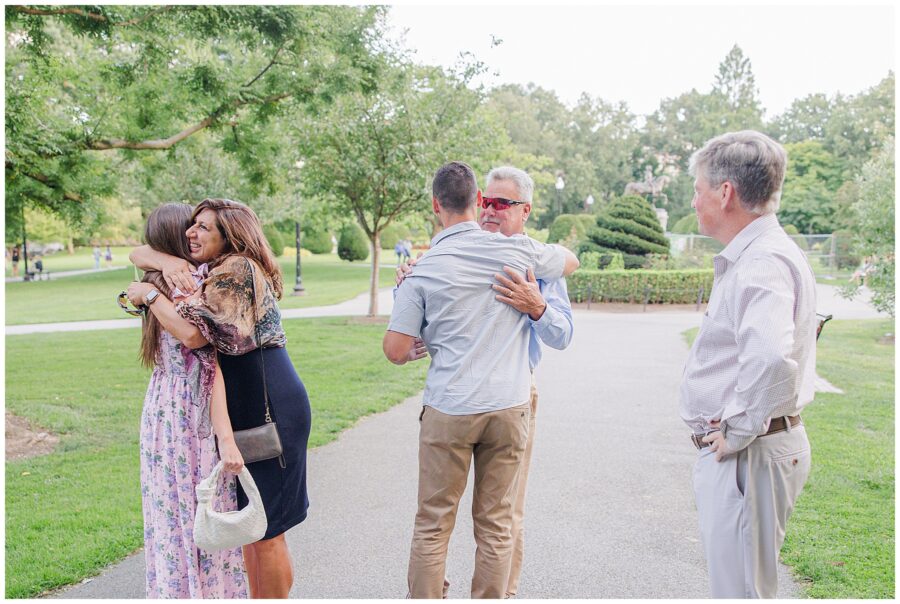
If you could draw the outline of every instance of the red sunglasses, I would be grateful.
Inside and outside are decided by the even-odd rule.
[[[523,205],[529,202],[511,200],[499,197],[482,197],[482,208],[486,208],[493,206],[496,211],[501,211],[509,209],[513,205]]]

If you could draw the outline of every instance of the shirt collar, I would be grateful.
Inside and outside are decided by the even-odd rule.
[[[441,241],[449,236],[468,231],[475,230],[480,230],[478,223],[474,221],[465,221],[447,228],[442,231],[431,240],[431,247],[436,246]]]
[[[744,227],[720,253],[717,257],[721,257],[727,260],[731,264],[735,263],[745,249],[757,238],[765,232],[769,230],[780,226],[777,217],[773,212],[762,216],[754,220]]]

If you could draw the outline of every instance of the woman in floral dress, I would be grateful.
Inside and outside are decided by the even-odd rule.
[[[194,487],[210,473],[219,459],[213,432],[221,437],[222,458],[228,471],[238,471],[242,463],[236,447],[229,449],[225,443],[232,437],[225,402],[224,384],[217,368],[215,353],[211,346],[192,349],[164,329],[151,302],[144,326],[141,355],[144,363],[154,368],[146,395],[141,422],[140,452],[141,458],[141,483],[144,523],[147,598],[246,598],[247,592],[241,549],[208,552],[198,549],[193,540],[193,525],[197,502]],[[145,231],[145,241],[154,248],[181,257],[190,257],[184,230],[190,225],[191,207],[183,204],[164,204],[150,214]],[[234,477],[220,479],[215,506],[221,511],[238,508]],[[149,271],[143,281],[166,296],[170,291],[159,272]],[[193,276],[198,284],[202,278],[202,271]]]
[[[287,599],[293,582],[293,566],[283,533],[306,519],[309,504],[306,487],[306,449],[312,421],[308,395],[285,349],[286,340],[277,303],[284,289],[280,268],[264,236],[257,215],[246,205],[226,199],[205,199],[194,209],[192,226],[187,232],[193,262],[209,262],[211,267],[202,287],[193,295],[175,305],[163,298],[164,312],[179,315],[181,323],[172,318],[171,325],[185,332],[184,342],[190,333],[200,342],[210,341],[216,348],[227,395],[228,416],[235,431],[261,426],[266,420],[266,393],[270,404],[271,418],[276,423],[283,447],[283,456],[247,464],[260,493],[267,518],[267,531],[261,540],[243,547],[251,597]],[[162,254],[146,245],[132,251],[131,258],[138,266],[161,271],[172,287],[192,288],[187,262],[170,254]],[[136,283],[128,292],[133,303],[144,304],[146,287]],[[246,495],[238,488],[239,507],[246,504]]]

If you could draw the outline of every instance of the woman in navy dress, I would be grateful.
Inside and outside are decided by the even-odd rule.
[[[228,413],[234,430],[253,428],[265,423],[264,389],[268,391],[270,411],[283,445],[283,459],[277,458],[246,464],[261,494],[269,526],[262,540],[244,547],[244,555],[251,595],[256,598],[287,598],[293,581],[292,563],[284,537],[286,531],[306,519],[308,504],[306,488],[306,449],[312,420],[306,391],[285,350],[285,336],[277,303],[283,287],[280,269],[265,239],[257,215],[246,205],[226,199],[206,199],[194,209],[192,226],[186,232],[192,259],[198,263],[209,263],[210,270],[200,289],[187,299],[173,306],[170,321],[180,321],[196,330],[197,344],[207,341],[215,346],[225,384]],[[189,263],[143,246],[132,251],[131,260],[142,268],[160,270],[170,287],[193,290]],[[244,507],[248,499],[240,489],[238,499],[239,507]]]

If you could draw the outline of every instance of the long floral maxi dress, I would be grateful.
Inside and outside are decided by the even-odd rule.
[[[145,399],[142,417],[140,445],[146,569],[146,598],[245,598],[247,594],[243,560],[240,549],[209,552],[197,549],[193,540],[193,526],[196,507],[195,486],[209,474],[219,459],[211,432],[208,407],[215,367],[212,346],[193,351],[166,332],[162,332],[159,361],[152,374]],[[216,510],[223,511],[238,509],[234,477],[223,474],[217,493]]]

